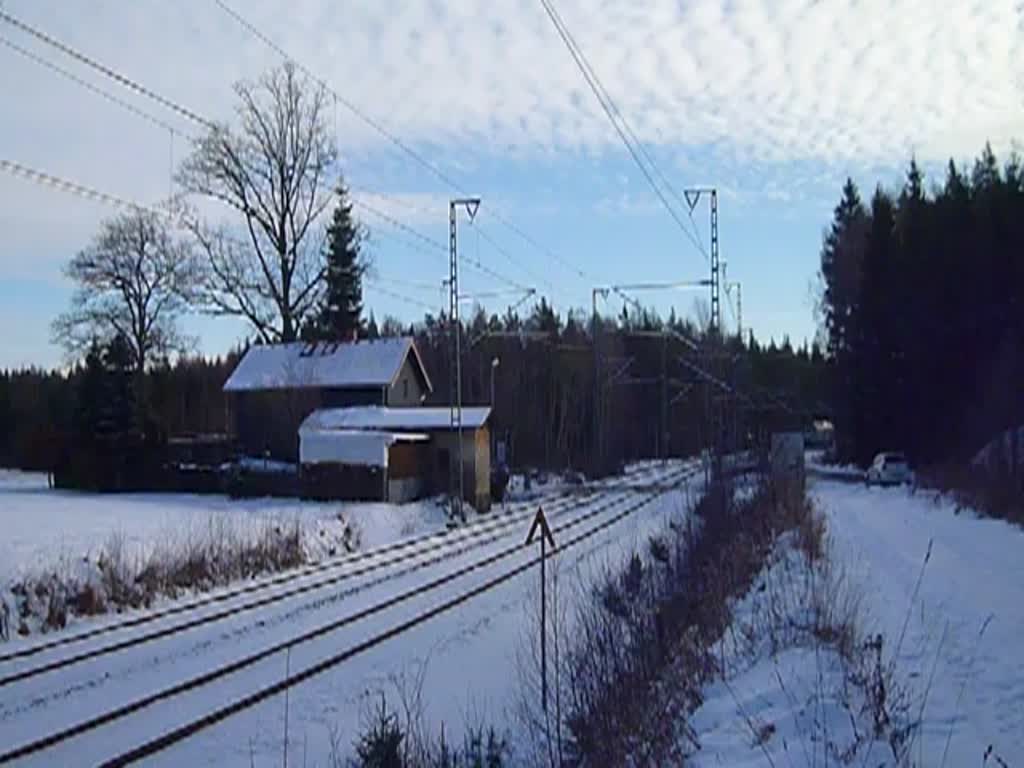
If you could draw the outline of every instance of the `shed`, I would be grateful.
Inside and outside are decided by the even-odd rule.
[[[389,459],[406,436],[415,436],[419,449],[401,450],[402,461],[409,461],[408,474],[397,475],[389,464],[389,474],[405,481],[404,489],[415,487],[416,496],[448,491],[451,463],[458,460],[458,435],[451,423],[451,409],[446,407],[394,408],[378,406],[356,407],[319,409],[309,415],[300,428],[301,453],[308,450],[311,458],[318,450],[319,441],[328,440],[330,435],[386,435],[395,441],[390,444]],[[489,427],[490,407],[464,407],[462,411],[463,477],[466,499],[482,512],[490,508],[490,450]],[[378,458],[382,453],[373,448],[373,455]],[[403,490],[403,498],[409,498],[409,490]],[[414,475],[418,481],[414,484],[410,478]],[[311,441],[306,449],[306,439]],[[307,462],[303,460],[303,472]]]
[[[256,345],[249,348],[225,383],[223,389],[227,397],[229,428],[243,455],[258,456],[293,462],[298,458],[297,430],[305,418],[316,409],[370,405],[394,407],[419,407],[433,389],[413,338],[401,337],[347,342],[295,343]]]
[[[371,431],[319,429],[304,425],[299,432],[302,493],[305,497],[323,499],[343,498],[355,500],[376,500],[400,503],[418,498],[425,490],[417,468],[423,463],[424,450],[429,439],[426,434]]]

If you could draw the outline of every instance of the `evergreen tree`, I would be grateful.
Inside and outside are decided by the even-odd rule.
[[[327,229],[325,284],[324,295],[310,322],[304,330],[303,337],[311,341],[341,341],[365,335],[365,328],[362,316],[362,279],[367,267],[361,255],[361,249],[364,233],[354,218],[347,189],[340,183],[336,191],[337,202]]]

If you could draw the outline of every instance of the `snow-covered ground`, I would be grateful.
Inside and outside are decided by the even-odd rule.
[[[226,593],[218,603],[205,603],[184,614],[160,616],[142,625],[112,631],[21,658],[3,658],[9,647],[0,646],[0,752],[195,676],[220,670],[233,661],[363,611],[374,610],[287,650],[276,651],[197,690],[184,692],[32,756],[28,764],[92,764],[155,737],[191,719],[282,679],[287,669],[293,675],[517,566],[529,564],[537,550],[521,546],[536,504],[509,504],[470,526],[414,545],[409,551],[362,555],[325,564],[325,569],[263,586],[252,594]],[[291,689],[287,701],[290,762],[298,763],[306,751],[312,764],[324,764],[332,728],[346,748],[360,729],[361,717],[382,690],[394,695],[395,681],[422,675],[426,719],[457,741],[465,725],[479,721],[509,728],[510,697],[515,688],[515,657],[535,604],[536,579],[532,569]],[[654,498],[650,490],[613,487],[544,504],[560,544],[642,501],[655,500],[557,556],[579,582],[609,558],[616,558],[663,526],[665,515],[682,511],[688,493],[685,486]],[[275,765],[281,761],[285,723],[285,698],[279,694],[155,756],[157,764]],[[101,651],[111,643],[164,632],[188,620],[217,616],[207,622],[55,670],[4,683],[9,678],[79,653]],[[230,508],[237,504],[257,516],[278,505],[299,508],[304,515],[333,514],[336,505],[309,505],[276,501],[238,502],[189,496],[183,508],[203,502]],[[411,589],[459,573],[444,587],[413,593]],[[98,497],[93,503],[97,508],[129,497]],[[402,520],[394,521],[392,534],[410,533]],[[679,473],[682,467],[674,462],[660,471]],[[54,493],[37,488],[36,494],[52,501]],[[100,539],[95,539],[75,538],[78,547]],[[53,502],[46,502],[35,511],[48,511]],[[164,505],[159,515],[174,514]],[[254,608],[255,598],[268,601]]]
[[[955,506],[934,495],[900,489],[866,489],[863,485],[817,479],[809,490],[827,519],[833,574],[841,575],[843,599],[860,600],[862,639],[883,635],[882,664],[892,665],[894,689],[888,691],[887,707],[895,708],[898,693],[908,706],[894,725],[911,726],[908,759],[913,766],[1015,765],[1024,751],[1024,558],[1024,531],[1005,522],[955,512]],[[864,738],[872,721],[863,722],[864,691],[849,685],[850,668],[832,646],[803,641],[767,650],[765,638],[749,630],[769,614],[777,618],[800,612],[801,585],[791,557],[782,557],[765,571],[749,594],[736,604],[733,627],[723,641],[723,658],[742,659],[727,680],[708,686],[705,701],[690,721],[702,746],[694,761],[696,765],[813,766],[836,763],[836,754],[824,755],[826,740],[841,749],[859,743],[852,765],[895,765],[889,744]],[[751,645],[744,654],[735,652],[735,645]]]
[[[698,746],[690,762],[697,766],[756,766],[793,765],[810,767],[835,763],[837,754],[871,746],[858,741],[858,734],[868,730],[862,723],[854,730],[863,708],[864,694],[846,683],[848,666],[832,644],[817,641],[803,628],[811,624],[816,583],[822,585],[825,572],[820,568],[813,570],[795,544],[795,538],[790,534],[778,540],[766,566],[747,594],[733,604],[733,623],[718,644],[716,655],[727,672],[725,680],[716,681],[704,690],[704,701],[689,720]]]
[[[865,476],[864,470],[852,464],[843,465],[824,463],[823,451],[808,451],[805,456],[806,467],[809,474],[825,478],[854,481],[862,481]]]
[[[957,512],[955,504],[930,493],[911,494],[907,489],[867,489],[861,486],[821,481],[812,486],[813,494],[826,514],[835,547],[853,579],[864,587],[870,619],[867,631],[885,634],[887,653],[893,654],[906,625],[906,633],[896,659],[897,674],[904,675],[923,706],[923,730],[913,758],[923,765],[939,765],[949,740],[947,766],[980,765],[989,746],[1012,766],[1024,752],[1024,583],[1024,530],[1003,521]]]
[[[444,510],[431,500],[403,505],[340,502],[322,503],[270,498],[233,500],[224,496],[156,493],[120,494],[98,494],[49,489],[45,474],[0,470],[0,588],[19,576],[49,569],[68,567],[101,551],[115,536],[121,539],[129,557],[146,557],[155,547],[186,543],[189,539],[206,535],[212,526],[225,527],[239,534],[256,533],[264,524],[298,522],[303,526],[313,560],[327,553],[316,550],[320,541],[333,540],[344,520],[352,523],[360,532],[363,548],[377,546],[404,537],[441,529],[445,521]]]

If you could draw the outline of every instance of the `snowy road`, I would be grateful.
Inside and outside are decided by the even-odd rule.
[[[872,624],[867,631],[882,632],[890,655],[898,649],[897,669],[911,685],[914,717],[923,712],[923,729],[913,747],[913,759],[920,765],[982,765],[987,747],[1013,766],[1024,752],[1024,563],[1024,530],[999,520],[979,519],[967,511],[957,515],[953,504],[926,492],[913,495],[906,489],[867,489],[861,486],[822,480],[813,483],[811,490],[828,517],[829,528],[838,556],[856,583],[862,585]]]
[[[528,567],[537,550],[521,546],[535,505],[518,506],[447,535],[431,537],[228,590],[124,622],[115,619],[78,632],[74,642],[49,638],[0,650],[0,750],[29,764],[95,764],[120,755],[285,678],[300,674],[399,624],[507,573]],[[339,727],[345,746],[352,743],[367,694],[388,687],[388,677],[408,675],[424,665],[427,716],[457,732],[469,716],[482,716],[501,726],[515,674],[514,656],[529,612],[534,579],[525,571],[443,614],[323,672],[289,690],[289,747],[297,763],[305,749],[323,763],[330,729]],[[620,486],[551,501],[546,507],[560,544],[585,535],[586,539],[559,557],[579,565],[582,579],[595,558],[612,557],[660,525],[666,512],[679,512],[684,491],[647,488],[637,479],[635,488]],[[162,764],[277,764],[284,742],[284,695],[275,695],[149,758]],[[647,473],[650,481],[692,476],[694,467],[677,465]],[[90,721],[135,703],[138,707],[89,728]],[[17,756],[17,749],[33,744],[39,747]]]

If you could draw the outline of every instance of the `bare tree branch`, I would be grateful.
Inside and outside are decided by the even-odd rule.
[[[172,237],[168,222],[155,213],[136,210],[106,221],[92,244],[73,258],[65,268],[65,274],[79,286],[72,297],[70,310],[55,319],[52,329],[55,340],[63,345],[71,357],[76,357],[94,340],[108,340],[117,335],[123,336],[131,349],[135,369],[142,372],[155,356],[184,351],[188,341],[178,332],[177,321],[186,309],[198,271],[198,264],[190,248]]]
[[[242,215],[249,242],[231,241],[225,229],[194,223],[189,226],[208,261],[199,298],[207,312],[244,317],[266,341],[294,341],[304,318],[312,309],[322,290],[325,260],[311,229],[332,202],[330,178],[338,153],[326,125],[327,99],[324,89],[297,73],[293,65],[286,64],[267,73],[256,83],[243,82],[236,84],[238,129],[215,125],[197,144],[177,176],[183,190],[221,201]]]

